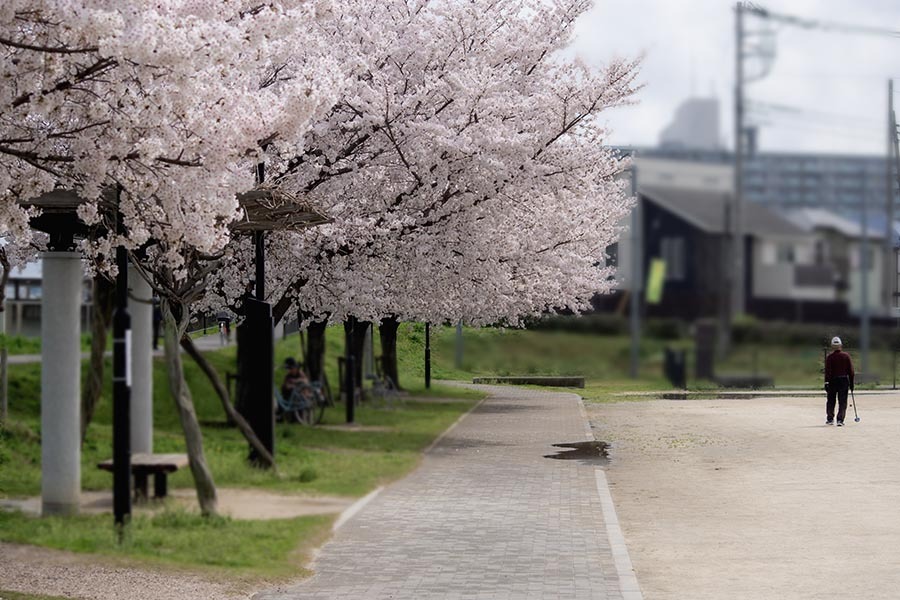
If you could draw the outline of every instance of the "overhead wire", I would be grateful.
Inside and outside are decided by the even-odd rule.
[[[900,31],[884,28],[865,25],[858,25],[818,19],[800,17],[767,9],[753,3],[746,3],[745,10],[753,15],[780,23],[806,29],[816,29],[824,31],[895,38],[900,38]]]

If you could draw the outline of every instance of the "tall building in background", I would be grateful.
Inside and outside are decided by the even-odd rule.
[[[719,128],[719,103],[717,99],[711,98],[690,98],[682,103],[677,110],[672,122],[662,132],[659,139],[659,147],[663,149],[680,150],[685,149],[707,151],[721,151],[722,147]]]
[[[886,161],[884,156],[774,152],[761,152],[756,149],[756,135],[751,135],[753,142],[744,160],[743,177],[743,198],[749,202],[754,202],[777,208],[824,207],[857,218],[861,215],[864,201],[870,213],[883,213],[886,199]],[[661,133],[658,147],[638,149],[639,155],[645,157],[708,164],[733,164],[733,154],[724,150],[718,139],[720,110],[718,100],[692,98],[683,102],[676,111],[672,122]],[[894,182],[895,194],[899,190]]]
[[[744,161],[743,183],[746,272],[728,276],[744,278],[747,312],[765,318],[785,318],[840,321],[862,312],[862,288],[867,289],[867,305],[874,316],[897,316],[892,310],[896,293],[892,279],[882,273],[889,260],[900,266],[897,237],[892,242],[893,251],[883,257],[887,187],[885,157],[877,156],[773,152],[759,152],[754,133]],[[686,100],[676,112],[672,122],[662,131],[656,148],[619,148],[623,154],[636,153],[636,183],[642,206],[641,229],[636,238],[627,228],[614,250],[621,290],[642,290],[642,282],[632,281],[632,254],[640,252],[641,273],[646,275],[650,259],[662,259],[666,265],[662,302],[651,312],[689,317],[714,316],[716,302],[706,306],[694,297],[712,299],[714,288],[728,285],[725,276],[716,275],[728,246],[709,251],[709,241],[726,234],[723,208],[733,191],[734,156],[719,141],[719,106],[715,98]],[[751,228],[752,221],[765,214],[770,221]],[[864,211],[869,224],[867,237],[860,225]],[[867,258],[863,258],[865,245],[870,243]],[[892,180],[895,197],[898,185]],[[779,223],[786,218],[791,225]],[[860,276],[865,267],[867,278]]]

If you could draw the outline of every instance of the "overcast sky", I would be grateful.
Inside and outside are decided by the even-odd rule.
[[[734,30],[734,0],[596,0],[596,6],[580,21],[574,51],[589,63],[602,64],[612,55],[645,56],[640,78],[646,87],[639,93],[639,105],[610,111],[608,120],[613,132],[611,144],[656,145],[659,133],[670,121],[679,103],[690,96],[717,97],[721,103],[720,128],[724,144],[730,148],[733,140]],[[900,38],[813,31],[778,23],[775,27],[776,57],[769,76],[746,87],[747,100],[798,108],[804,112],[780,110],[748,117],[761,125],[759,146],[765,150],[863,153],[883,155],[886,150],[887,78],[900,78]],[[900,30],[900,0],[759,0],[757,5],[777,12],[821,20]],[[757,31],[773,24],[747,16],[747,29]]]

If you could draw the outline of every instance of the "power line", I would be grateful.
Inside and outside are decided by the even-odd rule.
[[[872,129],[883,130],[882,125],[880,120],[870,117],[825,111],[807,108],[799,106],[755,100],[749,100],[747,103],[750,109],[757,112],[765,112],[768,116],[771,112],[780,113],[776,116],[799,115],[803,115],[824,121],[829,119],[839,125],[846,125],[846,121],[851,121],[867,125]],[[846,126],[856,127],[851,125]]]
[[[761,18],[805,29],[815,29],[825,31],[852,34],[868,35],[895,38],[900,38],[900,31],[871,26],[850,24],[817,19],[805,18],[778,12],[774,12],[749,2],[744,10]]]

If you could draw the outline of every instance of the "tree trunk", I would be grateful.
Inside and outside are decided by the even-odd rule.
[[[215,369],[198,350],[189,336],[184,336],[181,340],[181,345],[206,375],[213,386],[219,397],[227,417],[230,421],[235,423],[248,442],[258,455],[259,466],[266,468],[275,468],[276,466],[274,458],[259,440],[248,423],[235,409],[231,404],[228,389],[222,382]]]
[[[370,324],[369,322],[360,321],[354,317],[350,316],[344,323],[345,331],[348,335],[349,342],[354,364],[354,388],[361,388],[363,379],[363,360],[366,330]]]
[[[115,284],[104,277],[97,275],[93,281],[91,323],[91,344],[90,367],[82,389],[81,408],[81,441],[83,445],[88,427],[93,417],[95,410],[101,399],[103,392],[103,380],[108,333],[111,326],[115,303]]]
[[[397,390],[401,389],[398,375],[397,342],[397,335],[400,323],[396,317],[393,316],[382,319],[379,325],[380,340],[382,353],[381,360],[382,373],[390,378]]]
[[[189,318],[186,308],[181,305],[172,305],[170,300],[163,298],[162,307],[164,322],[164,343],[170,391],[176,403],[185,438],[190,467],[193,475],[200,508],[203,515],[215,515],[217,511],[217,491],[211,473],[204,456],[202,436],[189,389],[185,380],[179,342],[185,335]]]
[[[11,267],[5,248],[0,247],[0,292],[0,337],[0,372],[0,425],[5,425],[8,418],[8,351],[6,323],[6,314],[5,310],[7,306],[6,297],[6,288],[10,273]]]
[[[308,374],[311,381],[323,381],[324,373],[324,366],[326,343],[326,333],[327,323],[324,321],[319,321],[308,324],[307,332],[306,357]]]

